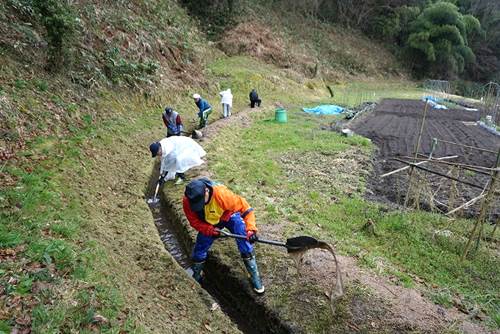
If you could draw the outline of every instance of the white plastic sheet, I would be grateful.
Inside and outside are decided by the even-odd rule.
[[[174,136],[167,138],[165,138],[160,141],[162,152],[160,173],[168,172],[166,180],[174,179],[176,173],[183,173],[192,168],[200,165],[204,163],[202,159],[206,154],[203,148],[191,138],[182,136]]]

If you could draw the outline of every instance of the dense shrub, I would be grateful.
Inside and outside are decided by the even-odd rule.
[[[70,62],[71,56],[72,41],[77,27],[77,19],[69,4],[65,1],[57,0],[33,0],[32,4],[35,11],[39,16],[41,22],[45,28],[47,33],[48,49],[48,65],[49,69],[54,70],[60,69],[62,65],[66,65]]]

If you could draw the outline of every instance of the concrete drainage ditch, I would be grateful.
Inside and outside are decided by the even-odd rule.
[[[205,276],[202,286],[215,300],[221,308],[243,333],[300,333],[301,331],[281,319],[276,311],[268,307],[264,301],[265,296],[256,296],[246,281],[219,258],[215,256],[209,256],[205,269]],[[179,214],[174,211],[172,206],[160,190],[160,202],[150,208],[161,239],[166,249],[190,276],[190,252],[194,244],[194,240],[186,226],[180,221]],[[146,194],[147,198],[152,196],[158,176],[158,170],[156,166],[151,176]]]

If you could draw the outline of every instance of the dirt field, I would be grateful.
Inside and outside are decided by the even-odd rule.
[[[408,100],[386,99],[381,102],[374,111],[355,120],[349,127],[355,132],[371,139],[379,147],[374,164],[374,170],[369,185],[376,199],[400,203],[406,192],[408,175],[404,172],[380,179],[380,175],[405,165],[389,158],[413,155],[417,136],[419,131],[425,103],[417,100]],[[456,109],[442,110],[429,109],[419,152],[426,155],[430,154],[433,138],[484,148],[496,152],[500,147],[500,137],[494,135],[474,124],[481,117],[479,112]],[[487,167],[492,167],[496,160],[496,153],[482,152],[446,143],[439,142],[434,152],[434,158],[455,155],[460,156],[452,161]],[[422,205],[431,207],[435,206],[444,210],[449,198],[451,181],[428,173],[419,173],[419,183],[428,194],[432,194],[437,201],[428,201]],[[482,189],[472,188],[458,183],[457,188],[458,196],[451,206],[457,206],[465,200],[469,200],[480,193]],[[488,180],[488,176],[473,172],[461,170],[459,177],[483,187]],[[424,167],[444,173],[450,173],[450,167],[442,165],[427,164]],[[470,215],[477,211],[477,206],[469,209],[465,214]],[[495,205],[497,211],[494,215],[498,215],[499,205]]]

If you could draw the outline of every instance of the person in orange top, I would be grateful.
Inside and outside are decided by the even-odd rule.
[[[228,228],[233,234],[245,235],[247,239],[235,239],[246,268],[250,275],[254,291],[260,294],[264,292],[253,249],[252,243],[258,240],[254,214],[253,210],[245,199],[235,194],[223,185],[215,183],[207,178],[200,178],[192,181],[186,186],[183,201],[184,212],[191,226],[199,232],[197,236],[192,256],[193,262],[192,270],[194,279],[201,283],[203,267],[213,242],[219,235],[218,229]]]

